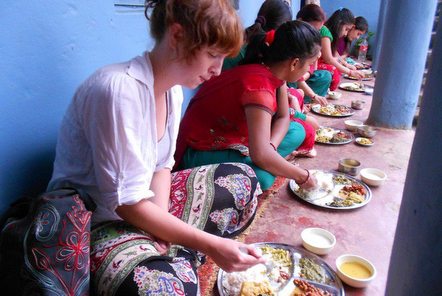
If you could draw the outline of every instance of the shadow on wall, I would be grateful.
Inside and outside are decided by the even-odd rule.
[[[2,192],[8,192],[12,195],[6,196],[3,193],[0,197],[0,215],[3,215],[5,212],[13,202],[21,197],[28,196],[36,196],[44,192],[51,177],[55,155],[54,145],[44,151],[38,151],[22,161],[11,166],[3,169],[4,172],[14,172],[14,174],[5,174],[1,177],[0,184],[3,184]]]

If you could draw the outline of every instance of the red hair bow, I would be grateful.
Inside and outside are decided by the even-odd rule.
[[[272,44],[274,40],[275,30],[271,30],[267,32],[265,38],[265,42],[269,47]]]

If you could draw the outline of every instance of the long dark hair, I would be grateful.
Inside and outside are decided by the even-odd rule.
[[[294,20],[295,21],[289,21],[283,24],[276,30],[273,41],[269,46],[265,41],[266,34],[259,34],[254,37],[248,45],[245,57],[241,64],[263,63],[267,65],[275,64],[294,58],[299,58],[302,62],[306,59],[317,55],[320,50],[320,34],[315,28],[306,22]]]
[[[324,25],[329,29],[333,37],[333,41],[331,43],[331,48],[333,53],[336,50],[337,42],[339,38],[339,35],[344,25],[353,24],[354,24],[355,21],[353,13],[348,9],[346,8],[341,8],[334,12],[330,17],[325,23]]]
[[[367,20],[363,17],[361,16],[359,16],[355,18],[355,29],[359,30],[363,32],[366,32],[368,29],[368,24]]]
[[[251,39],[255,35],[260,33],[269,31],[273,29],[277,29],[281,24],[287,21],[292,20],[292,14],[289,5],[282,0],[265,0],[259,10],[254,24],[245,29],[245,35],[247,44]]]

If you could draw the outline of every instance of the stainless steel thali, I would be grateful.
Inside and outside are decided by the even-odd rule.
[[[341,145],[350,143],[355,139],[354,135],[350,132],[343,130],[338,129],[331,127],[326,127],[322,126],[317,130],[316,131],[315,138],[315,142],[317,143],[329,145]],[[345,137],[341,137],[342,139],[343,140],[339,140],[340,138],[336,136],[340,134],[342,133]]]
[[[311,110],[315,113],[326,116],[333,117],[346,117],[351,116],[354,114],[354,110],[349,106],[342,105],[336,104],[330,104],[326,106],[322,106],[319,104],[316,104],[312,105]],[[342,112],[342,110],[344,110],[347,112]]]
[[[344,296],[345,294],[342,283],[335,272],[324,260],[313,254],[303,249],[294,247],[295,246],[280,243],[266,242],[254,243],[253,245],[261,249],[266,248],[281,250],[288,252],[292,264],[290,278],[281,287],[276,293],[279,296],[290,295],[291,291],[296,287],[293,283],[294,280],[302,280],[324,291],[328,292],[334,296]],[[229,287],[229,279],[233,276],[241,276],[241,274],[235,273],[227,273],[220,268],[217,279],[217,287],[218,291],[221,296],[237,296],[238,287]],[[309,277],[316,278],[316,280],[311,280],[302,275],[301,272],[309,275],[304,269],[307,264],[315,272],[311,272]]]
[[[339,88],[345,90],[355,92],[363,92],[365,91],[365,87],[361,88],[359,83],[355,82],[344,82],[339,85]]]
[[[316,206],[338,210],[347,210],[359,208],[364,206],[371,201],[372,193],[368,186],[361,181],[354,178],[346,174],[336,172],[317,170],[310,170],[311,174],[315,175],[318,182],[319,188],[312,191],[304,191],[298,186],[294,180],[290,180],[289,185],[290,188],[296,196],[305,201]],[[347,192],[344,187],[358,189],[364,191],[364,194],[354,193],[358,196],[352,195],[347,198],[342,197],[342,191]],[[354,202],[355,199],[359,202]]]

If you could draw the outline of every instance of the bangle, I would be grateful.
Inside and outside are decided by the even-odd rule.
[[[307,176],[306,178],[303,182],[299,183],[298,184],[297,182],[298,186],[304,185],[308,181],[310,177],[310,173],[309,170],[306,170],[305,168],[306,173],[307,171]]]
[[[277,150],[277,149],[275,145],[271,142],[270,141],[270,145],[276,152]]]

